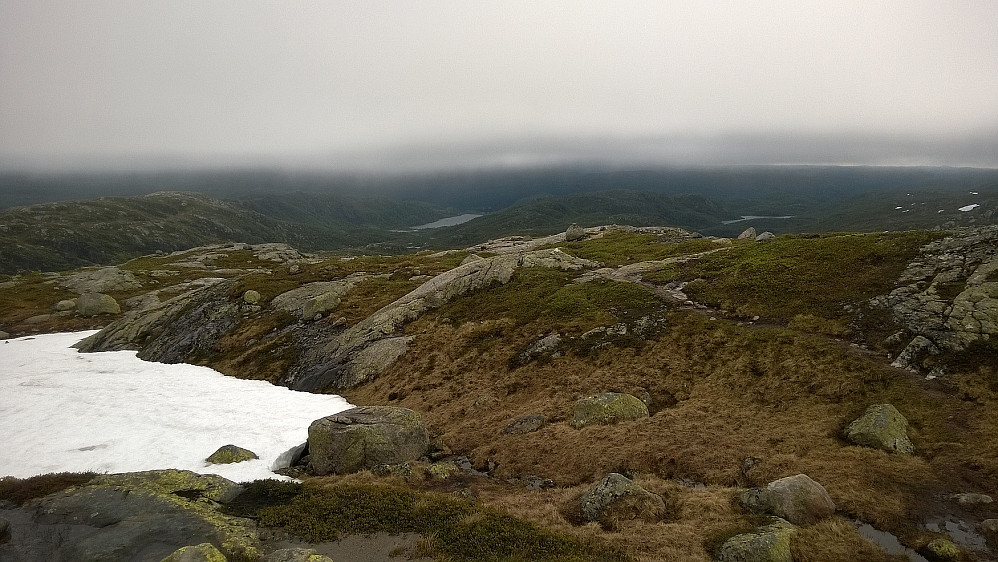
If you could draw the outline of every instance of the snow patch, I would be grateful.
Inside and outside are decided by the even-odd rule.
[[[980,206],[979,204],[972,204],[962,207],[961,206],[958,210],[962,212],[966,212],[971,211],[976,208]]]
[[[313,420],[353,407],[337,395],[322,395],[294,391],[262,381],[249,381],[228,377],[209,368],[183,364],[164,364],[139,360],[133,350],[82,354],[69,347],[95,331],[42,335],[0,342],[0,434],[4,435],[0,466],[0,476],[26,477],[45,473],[66,471],[125,472],[171,468],[217,474],[237,482],[265,478],[281,478],[271,471],[288,465],[291,450],[307,441],[307,428]],[[229,443],[254,451],[261,459],[226,465],[212,465],[203,460],[218,448]]]

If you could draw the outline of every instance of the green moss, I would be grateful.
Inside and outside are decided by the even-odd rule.
[[[813,238],[784,237],[765,243],[740,244],[727,251],[714,253],[681,265],[682,279],[693,280],[686,288],[686,293],[695,300],[735,311],[744,315],[756,315],[788,321],[798,314],[804,314],[834,319],[846,316],[842,305],[861,302],[873,296],[889,292],[895,281],[921,246],[942,235],[928,232],[902,232],[878,234],[842,235]]]
[[[215,546],[210,543],[203,543],[198,545],[182,547],[162,560],[161,562],[184,562],[196,560],[202,562],[227,562],[226,558]]]
[[[606,393],[596,396],[580,399],[574,404],[571,426],[577,429],[590,425],[604,425],[646,417],[650,414],[646,405],[640,400],[632,395],[620,393]]]
[[[432,554],[458,560],[626,560],[622,553],[608,547],[565,536],[539,527],[498,510],[481,507],[468,500],[430,493],[421,493],[402,488],[374,485],[338,485],[334,487],[322,487],[306,484],[299,495],[288,503],[262,509],[259,513],[261,525],[279,526],[309,542],[335,540],[345,534],[386,532],[391,534],[416,533],[427,537],[428,549]]]
[[[718,244],[708,239],[697,239],[678,242],[661,242],[658,235],[612,231],[606,231],[601,238],[558,245],[562,250],[577,257],[598,261],[608,266],[619,266],[634,262],[657,260],[696,253],[717,248]]]

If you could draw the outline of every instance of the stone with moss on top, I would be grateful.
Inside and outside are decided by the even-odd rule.
[[[734,536],[724,542],[718,552],[716,560],[720,562],[793,562],[790,544],[792,535],[796,532],[797,528],[785,520],[778,518],[773,518],[771,522],[752,531]]]
[[[824,487],[803,473],[773,481],[764,488],[753,488],[743,491],[739,496],[739,503],[745,508],[756,513],[767,513],[786,520],[795,525],[811,525],[833,514],[836,508]]]
[[[911,454],[916,450],[908,437],[906,431],[908,423],[904,416],[891,404],[877,404],[869,407],[862,416],[849,424],[844,431],[844,437],[852,443],[863,446],[880,449],[890,453]]]
[[[179,549],[165,558],[160,562],[227,562],[226,558],[215,546],[210,543],[204,543],[194,546],[186,546]]]
[[[334,562],[331,558],[317,553],[316,550],[304,548],[289,548],[277,550],[273,552],[264,558],[264,562]]]
[[[640,399],[632,395],[623,393],[608,392],[598,395],[580,399],[574,404],[571,424],[573,428],[579,429],[591,425],[607,425],[641,418],[649,416],[648,408]]]
[[[652,522],[662,520],[666,514],[666,506],[662,497],[645,489],[628,478],[618,473],[610,473],[580,498],[581,517],[587,521],[597,521],[605,523],[623,519],[640,519]]]
[[[247,449],[235,445],[229,444],[221,447],[209,456],[206,461],[213,464],[229,464],[242,462],[260,458],[255,453]]]
[[[308,428],[308,441],[311,468],[317,475],[350,473],[373,468],[383,464],[396,464],[417,459],[425,454],[429,445],[428,433],[419,414],[409,409],[386,406],[372,406],[351,409],[316,420]]]
[[[245,303],[250,304],[254,304],[258,303],[261,299],[261,294],[257,291],[251,289],[244,292],[242,297]]]
[[[939,538],[931,541],[925,547],[925,553],[934,560],[949,561],[959,560],[961,557],[961,552],[958,546],[952,542],[946,539]]]
[[[76,308],[79,315],[85,317],[90,317],[102,314],[117,314],[121,313],[120,306],[114,298],[109,295],[98,293],[85,293],[76,299]]]

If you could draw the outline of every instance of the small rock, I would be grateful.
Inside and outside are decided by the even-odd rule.
[[[902,414],[891,404],[878,404],[870,406],[862,416],[849,424],[844,431],[844,438],[851,442],[858,445],[880,449],[891,453],[910,454],[914,453],[914,447],[907,435],[906,431],[908,423]]]
[[[977,493],[960,493],[950,496],[950,498],[956,500],[959,504],[967,506],[972,505],[976,505],[989,504],[993,502],[993,498],[988,495]]]
[[[290,548],[277,550],[266,556],[263,560],[265,562],[334,562],[331,558],[318,554],[314,549],[298,548]]]
[[[985,519],[980,523],[979,528],[982,534],[988,541],[998,545],[998,519],[990,518],[992,519]]]
[[[514,420],[502,430],[502,434],[514,435],[530,433],[538,430],[547,423],[547,418],[542,414],[536,413],[519,417]]]
[[[67,311],[72,310],[76,308],[76,301],[72,299],[66,299],[58,301],[54,306],[55,311]]]
[[[734,536],[725,541],[719,550],[717,562],[793,562],[790,545],[790,540],[797,528],[782,519],[776,519],[772,523],[758,528],[754,531]]]
[[[165,558],[160,562],[227,562],[226,558],[215,546],[210,543],[204,543],[194,546],[186,546],[179,549]]]
[[[568,242],[576,241],[585,238],[586,234],[585,230],[577,225],[578,224],[573,223],[567,228],[565,236],[565,240]]]
[[[572,427],[576,429],[595,424],[606,425],[650,416],[648,408],[640,399],[629,394],[609,392],[600,395],[584,398],[577,401],[573,408]]]
[[[229,444],[221,447],[206,459],[207,462],[214,464],[231,464],[260,458],[254,452],[234,445]]]
[[[961,554],[958,546],[952,542],[946,539],[939,538],[931,541],[925,547],[925,551],[933,560],[950,561],[960,560]]]
[[[769,513],[796,525],[811,525],[833,514],[835,510],[835,505],[823,487],[805,474],[798,475],[787,477],[769,483],[766,488],[755,488],[746,490],[740,494],[739,501],[743,507],[757,513]]]
[[[242,297],[245,303],[250,304],[256,304],[261,300],[261,296],[259,292],[251,289],[244,292]]]
[[[743,240],[755,240],[757,237],[757,233],[755,227],[749,227],[742,232],[736,239]]]
[[[295,275],[301,272],[301,268],[299,264],[293,264],[289,266],[289,270],[288,270],[290,275]]]
[[[756,236],[755,240],[759,242],[764,242],[774,240],[775,236],[772,232],[766,231]]]
[[[114,298],[108,295],[99,293],[83,293],[76,301],[76,307],[79,315],[85,317],[92,317],[101,314],[117,314],[121,313],[120,306]]]
[[[599,521],[604,523],[620,520],[640,519],[651,522],[662,520],[666,514],[666,506],[661,496],[651,493],[619,473],[610,473],[580,498],[582,518],[587,521]]]

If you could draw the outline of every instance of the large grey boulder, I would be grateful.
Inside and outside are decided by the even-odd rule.
[[[666,515],[666,506],[662,497],[646,490],[631,480],[618,473],[610,473],[580,498],[580,510],[583,519],[587,521],[598,521],[604,523],[611,523],[617,520],[639,519],[652,522],[662,520]]]
[[[91,293],[99,293],[134,290],[140,288],[141,284],[131,272],[122,270],[117,267],[106,267],[95,270],[85,271],[67,276],[59,281],[59,285],[78,294]]]
[[[793,562],[790,544],[791,538],[797,529],[789,523],[781,519],[777,519],[748,533],[740,534],[730,538],[721,545],[716,560],[720,562]]]
[[[419,414],[409,409],[385,406],[372,406],[351,409],[316,420],[310,426],[308,432],[308,444],[312,471],[317,475],[350,473],[372,468],[384,464],[396,464],[417,459],[425,454],[429,445],[428,433]]]
[[[757,236],[756,228],[752,227],[749,227],[742,232],[736,239],[743,240],[755,240]]]
[[[106,294],[94,293],[85,293],[76,299],[76,306],[79,316],[90,317],[102,314],[119,314],[121,311],[120,306],[114,298]]]
[[[585,230],[577,225],[578,224],[573,223],[567,228],[565,235],[565,241],[568,242],[576,241],[585,238],[586,234]]]
[[[578,429],[591,425],[608,425],[650,416],[647,405],[638,398],[629,394],[610,392],[580,399],[573,406],[571,426]]]
[[[902,414],[891,404],[877,404],[869,407],[862,416],[849,424],[844,431],[844,438],[854,444],[883,450],[891,453],[912,454],[915,449],[908,437],[906,431],[908,423]]]
[[[759,242],[767,242],[772,240],[776,238],[776,237],[772,232],[766,231],[759,234],[754,239]]]
[[[739,500],[742,506],[756,513],[765,513],[777,516],[796,525],[811,525],[833,514],[836,508],[824,487],[804,474],[799,474],[771,482],[764,488],[754,488],[743,491],[740,495]]]

